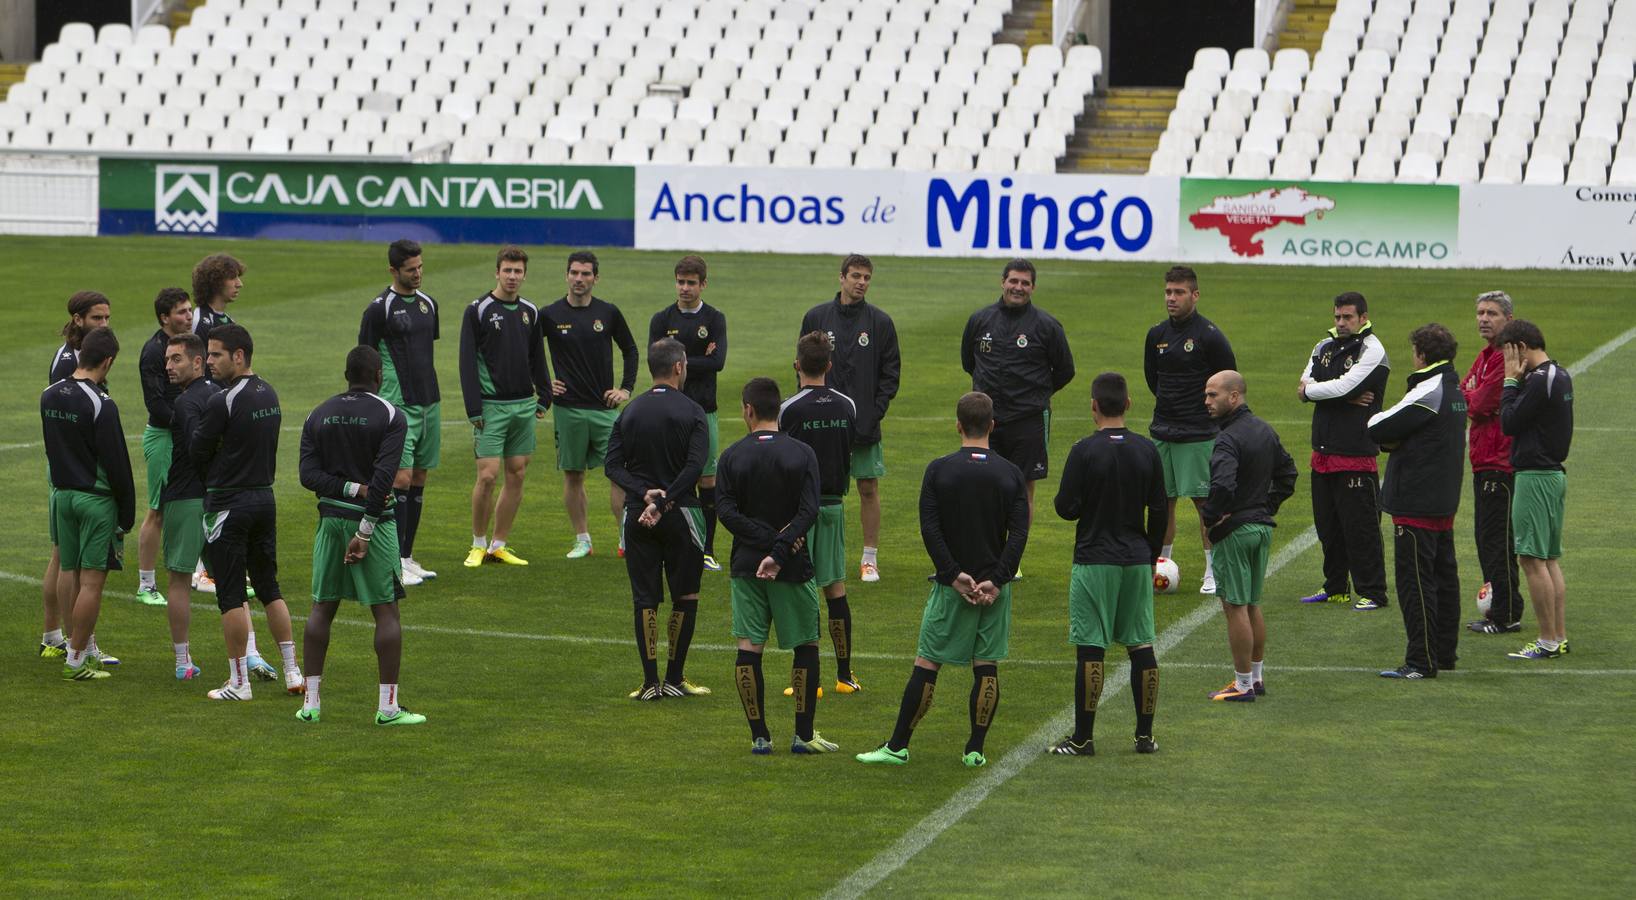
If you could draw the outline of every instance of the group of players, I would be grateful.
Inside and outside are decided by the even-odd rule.
[[[826,601],[839,694],[856,692],[842,502],[855,480],[862,500],[862,580],[878,581],[879,479],[885,473],[880,426],[897,391],[901,363],[892,318],[866,299],[874,265],[862,255],[843,260],[836,297],[805,314],[796,348],[797,392],[785,400],[774,378],[751,378],[739,397],[747,437],[718,453],[716,380],[727,359],[726,316],[704,302],[706,262],[687,255],[674,268],[676,301],[651,317],[646,357],[653,387],[634,396],[639,350],[619,308],[594,295],[599,261],[584,250],[568,256],[565,296],[543,310],[522,297],[528,254],[509,246],[497,254],[494,289],[465,307],[460,334],[460,383],[477,457],[468,566],[529,564],[508,544],[540,420],[551,409],[575,560],[592,554],[585,472],[603,467],[631,588],[642,701],[711,693],[684,676],[704,571],[714,571],[717,520],[734,536],[728,568],[737,657],[734,677],[757,754],[771,753],[761,658],[772,629],[795,657],[789,685],[796,716],[792,753],[836,751],[818,732],[820,592]],[[249,700],[251,679],[279,677],[257,652],[247,601],[261,599],[281,654],[285,689],[305,696],[299,719],[316,723],[329,625],[342,598],[368,604],[376,620],[382,726],[424,722],[397,702],[401,639],[396,600],[435,574],[412,557],[428,473],[439,465],[441,420],[433,347],[440,335],[438,304],[422,290],[421,246],[405,239],[387,248],[391,285],[368,305],[345,369],[347,389],[316,408],[302,427],[300,481],[320,502],[302,675],[277,577],[273,480],[281,415],[275,391],[252,371],[252,338],[227,315],[245,268],[229,256],[209,256],[194,271],[195,314],[187,292],[167,287],[154,302],[159,328],[142,352],[150,513],[140,539],[139,599],[168,605],[179,680],[199,675],[187,645],[190,587],[214,587],[222,613],[230,676],[211,699]],[[1526,568],[1541,635],[1513,657],[1536,659],[1566,654],[1559,555],[1565,460],[1572,428],[1571,383],[1532,324],[1511,318],[1511,299],[1498,291],[1478,297],[1478,327],[1489,344],[1462,386],[1452,373],[1456,341],[1441,324],[1411,334],[1415,369],[1402,402],[1383,411],[1388,361],[1358,293],[1336,297],[1333,331],[1312,350],[1297,387],[1313,405],[1312,505],[1324,556],[1325,588],[1305,602],[1347,600],[1363,611],[1387,605],[1378,514],[1394,517],[1397,587],[1409,645],[1404,665],[1381,674],[1421,679],[1453,666],[1460,597],[1450,533],[1459,497],[1466,416],[1471,417],[1480,557],[1497,601],[1474,632],[1519,631],[1514,560]],[[1251,412],[1228,338],[1198,311],[1198,275],[1178,265],[1163,278],[1167,316],[1144,340],[1144,377],[1156,403],[1149,439],[1126,428],[1130,389],[1120,373],[1101,373],[1090,387],[1096,431],[1070,451],[1053,507],[1077,526],[1069,599],[1070,640],[1077,648],[1074,731],[1050,750],[1089,756],[1109,643],[1129,651],[1137,752],[1152,752],[1158,681],[1153,609],[1153,565],[1172,551],[1178,497],[1196,504],[1207,561],[1200,592],[1221,598],[1236,677],[1212,699],[1248,703],[1264,695],[1262,593],[1276,511],[1294,491],[1297,469],[1272,428]],[[1007,656],[1010,599],[1034,514],[1034,484],[1047,476],[1051,400],[1076,374],[1062,325],[1032,302],[1038,272],[1020,258],[1004,266],[1000,299],[969,317],[960,356],[974,388],[955,407],[960,449],[926,466],[919,503],[922,538],[934,569],[915,658],[891,738],[859,761],[902,765],[944,664],[973,668],[965,765],[977,767],[999,700],[998,663]],[[107,375],[118,352],[105,296],[76,293],[41,408],[51,478],[53,559],[46,580],[42,657],[64,658],[64,679],[97,680],[119,661],[97,648],[94,630],[104,581],[134,520],[134,481]],[[668,666],[658,672],[658,609],[669,587]],[[161,542],[170,582],[159,596],[153,573]],[[1380,491],[1374,465],[1381,446],[1393,453]]]

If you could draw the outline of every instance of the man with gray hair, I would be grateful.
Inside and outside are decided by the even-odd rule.
[[[1473,478],[1475,537],[1483,584],[1478,601],[1487,592],[1490,607],[1482,617],[1466,626],[1479,634],[1502,634],[1520,631],[1523,610],[1517,561],[1511,528],[1511,503],[1514,475],[1510,460],[1512,439],[1503,432],[1500,417],[1505,364],[1498,336],[1513,317],[1513,300],[1505,291],[1487,291],[1476,298],[1476,325],[1485,345],[1478,354],[1461,384],[1470,424],[1468,449]]]

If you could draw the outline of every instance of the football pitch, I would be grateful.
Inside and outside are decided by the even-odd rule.
[[[416,557],[441,575],[404,600],[403,702],[430,720],[414,730],[373,726],[375,672],[367,613],[347,603],[332,636],[321,726],[297,723],[298,701],[259,683],[252,703],[206,701],[226,670],[213,597],[197,594],[191,638],[202,681],[176,682],[163,610],[134,603],[136,536],[106,596],[97,638],[124,663],[101,683],[68,683],[38,658],[46,496],[37,402],[70,293],[91,287],[109,295],[123,349],[110,380],[142,482],[137,351],[154,329],[151,299],[209,252],[232,252],[249,267],[233,316],[255,335],[255,369],[279,391],[285,419],[278,484],[281,584],[296,616],[308,610],[314,502],[295,477],[300,421],[344,385],[340,374],[363,308],[387,283],[384,245],[182,239],[0,238],[0,280],[8,289],[0,341],[0,492],[7,498],[0,526],[0,895],[60,893],[281,896],[536,894],[1026,896],[1630,896],[1636,881],[1636,637],[1620,610],[1636,577],[1624,466],[1636,432],[1636,286],[1629,274],[1202,266],[1200,309],[1230,336],[1256,412],[1276,427],[1304,475],[1279,517],[1266,603],[1268,696],[1253,705],[1210,703],[1204,695],[1232,677],[1218,604],[1196,593],[1203,560],[1191,510],[1179,514],[1180,592],[1157,598],[1161,676],[1155,756],[1135,756],[1123,652],[1111,648],[1095,759],[1044,756],[1045,745],[1068,731],[1074,674],[1065,613],[1073,529],[1050,511],[1060,465],[1073,441],[1088,432],[1090,378],[1115,369],[1133,379],[1132,425],[1145,432],[1152,401],[1141,384],[1141,337],[1162,315],[1162,264],[1041,263],[1035,301],[1064,323],[1079,375],[1054,401],[1051,477],[1041,483],[985,770],[962,767],[970,675],[948,667],[904,768],[867,768],[851,758],[889,736],[910,664],[930,567],[919,539],[916,500],[924,463],[957,447],[953,405],[968,385],[957,350],[966,316],[997,297],[1002,260],[877,259],[870,299],[895,317],[903,353],[903,387],[887,418],[880,583],[849,583],[861,693],[821,700],[816,727],[844,752],[814,759],[788,755],[793,705],[778,693],[790,655],[769,650],[767,672],[775,755],[754,758],[732,676],[726,574],[706,575],[688,676],[714,695],[642,705],[625,699],[640,680],[625,576],[600,478],[590,479],[595,557],[564,561],[571,539],[546,421],[511,544],[532,566],[464,569],[473,469],[456,368],[460,308],[493,286],[493,247],[427,246],[425,288],[442,307],[443,457],[428,486]],[[1296,378],[1340,291],[1361,290],[1394,365],[1387,403],[1402,395],[1412,328],[1440,320],[1458,335],[1461,374],[1479,349],[1471,299],[1496,287],[1509,291],[1577,382],[1564,559],[1572,656],[1533,664],[1505,658],[1534,632],[1492,638],[1462,631],[1458,670],[1426,682],[1383,681],[1374,673],[1402,662],[1403,628],[1397,605],[1369,613],[1295,602],[1321,583],[1305,475],[1310,410],[1295,399]],[[709,254],[707,301],[727,314],[731,347],[720,390],[723,445],[743,435],[736,394],[748,377],[773,374],[788,392],[800,314],[835,293],[836,257]],[[672,300],[672,253],[605,251],[597,294],[620,306],[640,339],[650,314]],[[524,295],[543,306],[562,294],[565,248],[534,248]],[[1478,589],[1468,479],[1456,530],[1463,595]],[[855,499],[848,498],[849,560],[860,546]],[[823,638],[823,678],[833,685],[833,654]]]

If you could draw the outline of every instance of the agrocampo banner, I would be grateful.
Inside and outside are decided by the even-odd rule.
[[[1457,265],[1461,189],[1456,186],[1198,179],[1180,181],[1179,242],[1182,257],[1191,261],[1245,262],[1320,265],[1368,265],[1404,267],[1436,267]]]
[[[429,242],[502,242],[632,246],[634,170],[628,167],[578,167],[225,161],[168,161],[134,159],[100,160],[100,234],[168,234],[307,239],[388,240],[406,237]]]

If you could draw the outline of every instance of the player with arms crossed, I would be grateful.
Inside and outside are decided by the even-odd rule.
[[[961,760],[969,768],[987,764],[982,749],[999,703],[997,664],[1008,655],[1012,576],[1025,548],[1030,525],[1026,482],[1016,465],[990,449],[988,437],[995,426],[992,400],[980,391],[965,394],[956,405],[960,450],[932,461],[925,470],[919,501],[921,535],[935,570],[921,623],[916,658],[902,696],[896,725],[890,739],[874,750],[854,757],[865,764],[906,765],[913,731],[930,708],[940,668],[945,665],[972,665],[973,683],[968,706],[971,729]]]
[[[519,294],[527,271],[527,254],[516,246],[507,246],[496,254],[496,288],[468,305],[463,316],[460,343],[460,371],[466,415],[473,425],[477,473],[472,495],[472,544],[463,565],[474,569],[488,560],[513,566],[529,564],[506,545],[521,501],[527,467],[536,446],[534,421],[543,418],[551,403],[551,385],[538,309]],[[504,481],[497,502],[493,499],[493,487],[504,465]],[[488,529],[492,510],[494,525],[491,540]]]
[[[421,289],[424,271],[422,248],[416,241],[402,239],[388,245],[390,284],[366,307],[361,319],[358,344],[376,350],[382,361],[381,397],[396,406],[407,427],[402,461],[392,484],[398,548],[401,554],[402,583],[413,587],[436,577],[436,572],[420,565],[412,555],[423,508],[424,491],[430,470],[439,466],[441,439],[441,396],[434,361],[436,341],[440,339],[440,317],[437,302]]]
[[[214,380],[223,390],[210,397],[188,444],[195,465],[204,470],[206,552],[217,583],[217,599],[229,661],[229,678],[220,688],[207,692],[211,700],[249,700],[252,696],[249,675],[272,681],[278,675],[257,653],[245,586],[247,576],[263,606],[281,654],[286,692],[301,693],[303,681],[296,660],[290,615],[277,580],[276,537],[276,505],[273,489],[281,419],[279,400],[273,387],[253,372],[253,340],[244,327],[234,324],[214,327],[207,344],[207,358]]]
[[[201,672],[190,655],[191,581],[205,547],[204,514],[205,489],[201,474],[190,453],[190,439],[217,386],[206,377],[206,341],[190,332],[172,336],[167,343],[165,359],[167,379],[178,390],[171,403],[170,462],[162,493],[164,564],[168,577],[165,596],[178,680],[192,680]]]
[[[813,448],[820,466],[820,505],[817,521],[808,536],[807,549],[813,559],[817,584],[826,601],[830,634],[836,657],[836,693],[849,694],[862,689],[850,668],[852,624],[845,580],[846,567],[844,497],[850,485],[849,475],[857,413],[855,404],[845,393],[824,384],[832,363],[829,337],[817,330],[803,335],[797,343],[798,392],[782,403],[777,422],[781,431]],[[793,687],[785,689],[785,695],[793,695]]]
[[[303,706],[295,715],[300,721],[315,725],[321,717],[320,687],[332,624],[341,600],[353,599],[369,608],[375,623],[375,645],[379,675],[379,703],[374,723],[387,727],[423,724],[427,717],[404,709],[398,700],[402,641],[398,601],[404,596],[400,580],[401,559],[394,519],[382,520],[402,460],[408,427],[403,413],[377,394],[383,381],[383,357],[369,346],[357,346],[346,357],[347,390],[320,404],[307,418],[302,429],[299,466],[301,485],[318,496],[318,522],[313,548],[312,611],[304,630],[304,655],[308,663]]]
[[[62,678],[73,681],[107,678],[106,661],[95,653],[95,631],[108,569],[117,568],[124,536],[134,525],[136,491],[117,406],[102,386],[120,349],[116,337],[104,326],[84,334],[77,349],[77,366],[70,377],[53,383],[39,397],[43,436],[53,496],[54,531],[59,552],[58,596],[68,598],[61,615],[70,626]]]
[[[680,259],[674,268],[676,302],[655,313],[650,320],[648,339],[650,345],[668,336],[681,343],[686,350],[689,376],[683,389],[706,413],[709,432],[708,453],[697,490],[706,526],[705,569],[718,572],[721,567],[714,558],[714,539],[717,523],[716,476],[720,443],[717,419],[717,377],[725,366],[727,355],[727,325],[725,315],[701,299],[707,285],[707,268],[704,260],[694,254]]]
[[[1060,518],[1078,522],[1069,594],[1070,642],[1077,647],[1074,732],[1050,748],[1054,754],[1094,756],[1093,729],[1103,683],[1105,651],[1111,640],[1124,645],[1130,660],[1130,682],[1136,715],[1135,748],[1139,754],[1158,750],[1153,734],[1159,679],[1154,640],[1153,577],[1168,519],[1163,463],[1151,441],[1127,429],[1123,418],[1130,404],[1127,380],[1117,372],[1099,374],[1092,382],[1092,412],[1097,431],[1075,444],[1065,464],[1054,506]]]
[[[625,563],[632,590],[636,641],[643,672],[643,684],[628,696],[643,701],[711,693],[708,689],[686,681],[684,671],[687,653],[695,628],[703,566],[704,526],[694,489],[708,451],[708,427],[703,410],[682,389],[687,377],[685,348],[667,337],[649,347],[648,364],[654,387],[630,401],[611,427],[603,469],[624,500]],[[663,597],[662,577],[669,585],[673,610],[668,621],[669,659],[662,683],[657,669],[657,609]]]
[[[798,754],[828,753],[840,748],[814,731],[820,673],[818,592],[805,538],[818,517],[820,468],[812,448],[778,431],[779,390],[774,380],[760,376],[746,383],[742,393],[742,415],[749,434],[722,453],[719,465],[721,522],[734,536],[730,560],[733,635],[737,642],[735,681],[752,735],[752,754],[771,754],[772,743],[765,719],[765,684],[761,661],[770,626],[776,626],[780,647],[794,650],[793,679],[796,724],[790,752]]]
[[[1155,402],[1150,432],[1162,460],[1169,513],[1161,556],[1172,557],[1176,529],[1175,512],[1178,497],[1188,497],[1199,511],[1209,493],[1210,461],[1217,427],[1199,401],[1208,379],[1217,372],[1237,368],[1230,342],[1220,329],[1196,310],[1200,294],[1196,272],[1188,266],[1174,266],[1164,275],[1164,291],[1167,319],[1149,329],[1144,345],[1144,375]],[[1199,593],[1215,594],[1212,543],[1201,512],[1200,527],[1206,566]]]
[[[163,532],[162,498],[172,460],[172,434],[173,404],[181,389],[167,376],[166,357],[171,337],[191,333],[192,305],[187,293],[180,288],[170,287],[159,291],[154,303],[155,315],[160,327],[143,346],[139,358],[139,377],[148,416],[142,435],[142,449],[147,472],[146,484],[148,509],[138,535],[139,582],[136,600],[147,605],[166,605],[166,597],[158,591],[155,571]]]
[[[567,257],[567,294],[542,311],[543,327],[556,376],[552,383],[554,403],[553,419],[558,465],[564,476],[564,503],[576,537],[566,558],[577,559],[592,555],[593,545],[589,531],[585,471],[603,466],[611,429],[622,404],[631,398],[640,354],[620,308],[592,294],[600,273],[596,254],[581,250]],[[621,487],[610,480],[610,506],[617,525],[626,501]],[[617,344],[622,358],[622,378],[616,386],[613,377],[613,349]]]
[[[803,317],[800,334],[823,331],[831,344],[833,363],[824,383],[851,398],[862,401],[854,427],[850,473],[857,483],[863,543],[859,574],[863,583],[879,581],[878,552],[881,512],[878,480],[885,475],[881,422],[898,391],[901,368],[899,343],[892,318],[879,307],[865,302],[874,267],[868,257],[852,253],[841,262],[840,288],[833,300],[814,307]]]

